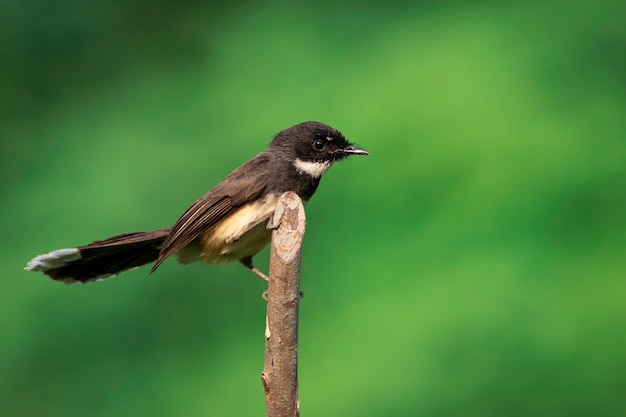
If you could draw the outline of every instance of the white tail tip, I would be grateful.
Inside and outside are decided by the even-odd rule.
[[[81,259],[81,256],[79,250],[75,248],[69,248],[67,249],[62,249],[53,251],[47,254],[40,255],[29,261],[24,269],[27,271],[46,271],[64,266],[68,263]]]

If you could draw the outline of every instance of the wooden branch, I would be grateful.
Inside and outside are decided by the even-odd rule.
[[[261,377],[265,392],[267,412],[267,417],[298,417],[299,411],[297,369],[298,347],[298,319],[300,296],[301,246],[305,229],[305,214],[301,199],[293,191],[282,195],[278,200],[274,215],[268,227],[273,229],[270,259],[270,278],[268,288],[268,296],[265,338],[266,338],[264,368]]]

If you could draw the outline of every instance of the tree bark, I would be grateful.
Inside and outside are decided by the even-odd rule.
[[[299,416],[297,367],[298,353],[298,318],[301,293],[300,288],[301,246],[305,229],[305,211],[301,200],[294,192],[287,192],[279,198],[274,215],[268,227],[273,229],[270,259],[270,276],[267,295],[266,337],[264,368],[261,377],[265,392],[267,412],[267,417],[290,417]]]

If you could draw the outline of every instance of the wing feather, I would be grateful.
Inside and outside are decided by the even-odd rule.
[[[215,224],[241,206],[258,198],[265,190],[269,182],[269,157],[265,152],[259,154],[236,169],[217,185],[194,203],[190,208],[186,210],[173,227],[163,243],[159,256],[151,271],[152,272],[168,257],[174,254],[200,236]]]

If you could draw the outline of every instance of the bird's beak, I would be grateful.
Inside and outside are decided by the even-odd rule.
[[[361,148],[356,147],[356,146],[351,145],[346,148],[342,149],[341,151],[346,154],[365,155],[369,155],[369,152]]]

